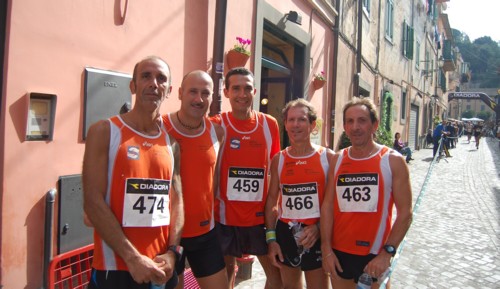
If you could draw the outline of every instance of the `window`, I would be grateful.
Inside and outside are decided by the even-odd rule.
[[[446,92],[447,90],[447,82],[446,75],[441,69],[440,71],[439,84],[443,92]]]
[[[419,69],[420,57],[420,42],[418,41],[416,41],[416,47],[415,52],[416,50],[415,57],[415,65],[416,69]]]
[[[485,111],[485,105],[481,105],[480,110],[481,111]]]
[[[410,26],[404,20],[403,25],[403,33],[402,50],[403,56],[404,56],[409,59],[413,59],[413,45],[414,29]]]
[[[361,0],[363,1],[362,3],[363,9],[368,13],[366,14],[370,14],[370,5],[371,0]]]
[[[425,62],[424,70],[426,74],[429,70],[430,64],[430,55],[428,51],[426,49],[425,56],[425,60],[424,64]]]
[[[471,110],[471,105],[467,105],[466,108],[466,110]]]
[[[406,110],[407,94],[406,90],[404,90],[402,91],[401,102],[401,121],[404,121],[406,118]]]
[[[388,40],[392,41],[393,39],[393,17],[394,7],[393,0],[386,0],[385,25],[385,35]]]

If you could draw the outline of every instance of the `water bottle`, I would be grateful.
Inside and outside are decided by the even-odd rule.
[[[294,221],[289,223],[289,226],[291,226],[292,232],[293,235],[298,248],[298,254],[302,254],[304,251],[303,245],[299,244],[299,238],[302,236],[303,232],[303,228],[299,222]]]
[[[359,277],[358,282],[356,288],[357,289],[371,289],[372,285],[372,278],[369,274],[365,273],[364,273]]]
[[[165,289],[165,285],[167,284],[163,283],[165,284],[159,284],[151,283],[150,289]]]
[[[378,281],[377,283],[381,284],[386,283],[386,278],[387,280],[392,272],[392,268],[390,265],[378,279],[377,277]]]

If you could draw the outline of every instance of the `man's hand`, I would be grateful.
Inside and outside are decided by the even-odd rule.
[[[322,263],[323,269],[328,276],[332,279],[340,279],[340,278],[337,273],[337,269],[339,272],[343,272],[342,268],[334,252],[330,250],[329,252],[325,251],[322,251]]]
[[[373,259],[365,266],[364,271],[374,278],[380,278],[385,271],[390,267],[391,263],[391,257],[393,257],[384,251],[383,251]]]
[[[126,261],[127,266],[132,277],[136,282],[140,284],[144,283],[153,282],[158,284],[162,284],[168,281],[167,277],[164,271],[160,269],[157,263],[144,255],[140,255],[130,260]]]
[[[155,262],[159,269],[163,271],[165,273],[166,279],[165,281],[155,280],[152,281],[157,284],[162,284],[167,282],[172,276],[175,269],[176,260],[176,256],[175,253],[169,250],[167,253],[160,255],[156,256],[153,261]]]
[[[303,228],[303,231],[301,236],[298,240],[299,244],[301,244],[304,248],[305,249],[309,249],[314,246],[314,245],[319,238],[320,237],[319,230],[318,226],[316,224],[314,225],[310,225]]]
[[[281,264],[277,261],[277,257],[281,262],[284,262],[284,260],[281,249],[279,245],[276,241],[275,241],[268,244],[268,257],[269,257],[272,264],[273,265],[278,268],[281,268]]]

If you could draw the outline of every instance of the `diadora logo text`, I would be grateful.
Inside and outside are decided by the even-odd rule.
[[[130,178],[126,180],[126,192],[130,194],[163,194],[167,195],[169,191],[170,187],[170,180],[154,179],[146,179],[134,178]]]
[[[340,174],[336,182],[338,186],[355,185],[377,185],[379,177],[378,174],[374,173],[363,173],[359,174]]]
[[[296,165],[306,165],[307,163],[307,161],[302,161],[300,160],[296,162]]]
[[[243,135],[242,140],[249,140],[252,138],[249,136],[244,136]]]
[[[341,181],[346,182],[361,182],[372,181],[376,181],[376,179],[377,178],[368,176],[366,177],[349,177],[341,178]]]
[[[153,145],[153,144],[146,141],[144,141],[142,145],[146,147],[152,147]]]

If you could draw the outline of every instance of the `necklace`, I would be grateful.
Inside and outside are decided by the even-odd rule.
[[[380,147],[376,146],[375,147],[371,149],[371,151],[367,154],[359,155],[359,151],[358,153],[354,152],[350,152],[354,158],[368,158],[372,156],[372,155],[378,151],[379,148]]]
[[[181,125],[185,128],[189,130],[194,130],[200,128],[203,122],[203,119],[198,125],[194,126],[189,125],[182,122],[179,116],[179,111],[177,111],[176,114],[178,120]]]
[[[367,157],[369,157],[373,155],[374,153],[378,151],[378,147],[376,145],[370,152]]]

